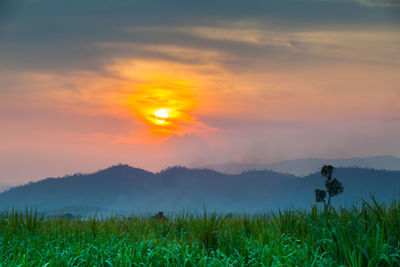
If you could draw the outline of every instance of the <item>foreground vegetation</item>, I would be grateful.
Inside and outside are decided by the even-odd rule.
[[[207,213],[197,214],[183,213],[173,218],[163,219],[115,216],[103,219],[90,218],[86,220],[42,219],[33,210],[20,215],[13,211],[3,215],[0,220],[0,262],[5,265],[38,266],[150,266],[284,266],[400,266],[400,201],[395,201],[390,205],[377,204],[373,198],[371,203],[364,202],[358,207],[323,210],[315,207],[308,211],[302,210],[287,210],[269,215],[241,215],[225,216],[215,213]]]

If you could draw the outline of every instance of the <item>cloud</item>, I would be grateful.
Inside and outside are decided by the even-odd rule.
[[[238,23],[234,21],[225,21],[219,25],[211,26],[204,25],[183,27],[153,27],[145,28],[146,31],[160,32],[165,31],[175,33],[180,33],[185,35],[194,36],[202,39],[213,40],[218,40],[230,42],[264,46],[276,46],[291,47],[291,45],[285,37],[285,34],[281,34],[278,32],[267,32],[259,28],[261,25],[254,24],[246,25],[248,27],[238,27]],[[135,32],[135,28],[130,29]],[[144,30],[142,28],[138,30]]]
[[[355,0],[358,2],[364,5],[369,6],[374,6],[389,7],[393,7],[400,6],[400,1],[398,0]]]
[[[296,1],[292,0],[280,1],[204,1],[190,2],[174,0],[170,1],[126,1],[110,4],[106,1],[87,1],[79,4],[73,1],[59,2],[42,0],[40,1],[16,1],[14,5],[15,14],[7,20],[0,45],[0,60],[7,63],[7,69],[36,69],[65,71],[78,68],[95,70],[106,61],[117,54],[116,50],[93,49],[94,45],[101,43],[130,43],[146,45],[181,46],[196,48],[209,46],[221,50],[231,48],[233,52],[250,53],[255,47],[241,46],[235,43],[289,47],[295,44],[284,32],[292,32],[353,29],[370,29],[370,25],[377,27],[385,27],[389,25],[398,25],[399,21],[389,10],[376,7],[363,7],[353,1]],[[136,57],[146,55],[145,51],[136,49],[132,52]],[[164,27],[168,31],[150,31],[151,28]],[[131,28],[146,29],[142,31],[128,32]],[[277,53],[272,48],[269,56]],[[258,54],[263,52],[255,49]]]

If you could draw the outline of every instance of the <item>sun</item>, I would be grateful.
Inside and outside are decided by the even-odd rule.
[[[164,136],[181,133],[193,124],[197,124],[191,114],[197,102],[197,95],[196,93],[197,85],[191,82],[169,78],[151,82],[146,82],[137,86],[132,88],[133,92],[128,94],[125,100],[128,106],[132,108],[134,116],[144,123],[144,125],[152,136]]]
[[[160,124],[165,124],[167,119],[171,116],[170,115],[171,110],[166,108],[162,108],[153,112],[153,113],[155,117],[155,121]]]

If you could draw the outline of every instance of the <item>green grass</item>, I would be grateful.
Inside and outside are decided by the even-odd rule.
[[[308,211],[302,210],[286,210],[270,215],[261,214],[224,216],[220,214],[205,212],[201,214],[186,213],[164,220],[149,218],[113,216],[104,219],[92,218],[85,220],[44,219],[35,212],[26,210],[24,214],[13,211],[3,215],[0,220],[0,265],[5,266],[233,266],[400,266],[400,201],[394,201],[389,205],[377,204],[373,198],[371,204],[364,201],[357,207],[325,210],[315,207]]]

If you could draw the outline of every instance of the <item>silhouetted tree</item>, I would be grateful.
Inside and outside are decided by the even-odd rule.
[[[332,196],[333,197],[339,195],[344,192],[344,188],[341,182],[340,182],[335,178],[331,177],[333,176],[334,167],[331,165],[324,165],[321,169],[321,175],[326,178],[325,184],[326,190],[316,189],[315,192],[316,201],[319,202],[323,202],[326,209],[330,206]],[[327,193],[328,193],[328,202],[325,201]]]
[[[316,201],[319,202],[324,202],[326,197],[326,191],[324,190],[316,189],[315,191],[316,197]]]

